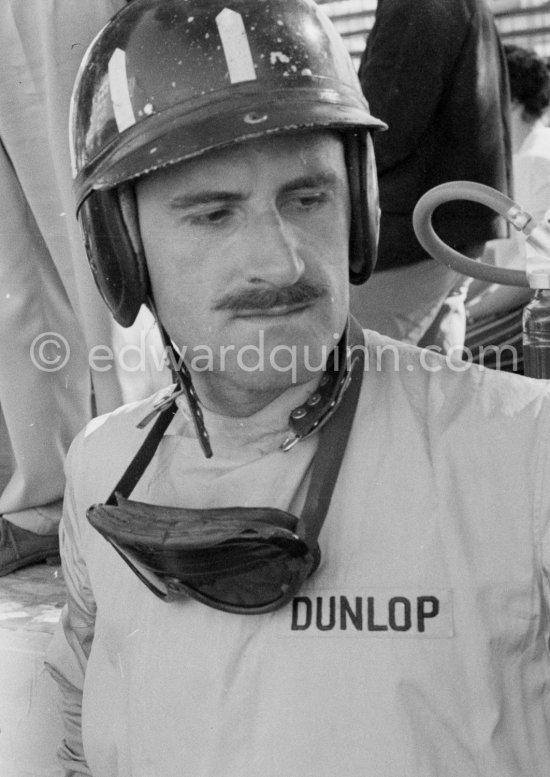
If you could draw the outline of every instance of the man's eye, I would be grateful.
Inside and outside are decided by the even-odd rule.
[[[221,223],[227,219],[230,214],[230,210],[224,207],[205,212],[197,213],[191,216],[192,223],[199,225],[215,225]]]
[[[301,208],[305,210],[313,209],[325,203],[327,199],[327,194],[324,192],[314,192],[316,193],[302,194],[298,195],[296,199],[296,204]]]

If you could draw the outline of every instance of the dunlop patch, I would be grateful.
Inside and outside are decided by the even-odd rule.
[[[451,638],[454,634],[452,603],[452,592],[447,590],[405,591],[391,591],[387,589],[370,589],[361,593],[323,591],[310,595],[297,595],[287,609],[289,626],[286,636],[319,637],[346,637],[351,638],[366,637]]]

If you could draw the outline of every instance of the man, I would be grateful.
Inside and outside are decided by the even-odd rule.
[[[177,389],[95,420],[70,450],[62,548],[69,600],[47,662],[62,691],[67,736],[60,754],[68,774],[101,777],[235,777],[399,775],[410,777],[545,775],[550,754],[547,695],[550,666],[547,644],[550,494],[545,477],[550,403],[546,385],[473,370],[459,373],[438,356],[367,333],[366,350],[348,317],[347,277],[359,282],[371,272],[377,203],[370,134],[382,124],[370,114],[342,43],[321,11],[310,0],[246,0],[225,5],[223,0],[134,0],[98,37],[81,70],[73,109],[77,199],[96,276],[115,316],[129,324],[144,299],[161,322],[172,357]],[[346,341],[355,346],[350,365],[345,357]]]
[[[546,122],[547,114],[550,103],[550,75],[544,60],[534,51],[515,46],[506,46],[505,50],[510,80],[511,101],[511,131],[514,167],[515,197],[536,219],[542,221],[550,207],[550,130]]]
[[[352,300],[357,317],[368,327],[410,343],[436,347],[443,353],[461,355],[465,329],[464,302],[469,280],[430,258],[415,238],[411,216],[418,199],[433,186],[455,180],[477,181],[509,194],[511,190],[511,162],[508,117],[509,104],[506,65],[494,19],[484,0],[421,0],[412,4],[406,0],[379,0],[375,20],[359,69],[361,84],[373,112],[390,126],[375,139],[380,188],[381,218],[379,261],[371,285],[355,291]],[[458,201],[441,207],[434,215],[434,227],[444,241],[471,257],[481,256],[486,240],[504,236],[503,227],[494,213],[480,205]]]
[[[510,123],[513,155],[514,199],[538,222],[544,222],[550,207],[550,129],[543,121],[550,102],[550,75],[543,60],[533,51],[509,45],[504,47],[510,80],[511,104]],[[469,321],[466,344],[476,359],[479,349],[490,344],[504,346],[501,352],[506,353],[506,346],[511,345],[517,350],[511,364],[504,359],[500,365],[501,370],[511,367],[518,371],[523,371],[522,326],[523,309],[533,293],[529,290],[476,281],[470,288],[467,303]],[[525,240],[523,235],[515,231],[509,238],[491,241],[486,248],[487,259],[499,266],[533,270],[547,262]]]

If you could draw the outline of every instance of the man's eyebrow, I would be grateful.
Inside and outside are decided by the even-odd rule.
[[[200,190],[187,194],[179,194],[170,199],[168,207],[172,210],[180,210],[198,205],[209,204],[213,202],[223,202],[228,203],[235,202],[239,202],[244,199],[244,195],[238,192],[218,190]]]
[[[334,172],[328,171],[323,171],[300,177],[292,180],[282,187],[281,191],[284,193],[304,189],[311,189],[327,187],[334,188],[339,182],[339,178]]]

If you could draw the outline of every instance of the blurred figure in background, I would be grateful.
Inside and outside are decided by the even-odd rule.
[[[534,51],[508,44],[505,48],[511,90],[511,130],[513,157],[514,200],[537,221],[543,221],[550,208],[550,128],[545,124],[550,100],[550,76],[545,60]],[[530,298],[531,290],[476,281],[471,286],[467,303],[468,323],[466,345],[477,361],[480,347],[491,345],[500,347],[499,368],[522,372],[522,319],[523,307]],[[513,230],[509,238],[491,241],[487,246],[484,259],[499,266],[520,269],[535,265],[539,262],[535,250],[526,242],[523,234]],[[485,366],[492,366],[484,359]]]
[[[406,342],[436,346],[444,353],[463,345],[465,329],[464,302],[469,280],[430,258],[417,241],[412,226],[412,212],[419,198],[437,184],[460,179],[481,182],[509,195],[511,186],[511,156],[509,132],[509,103],[505,61],[494,19],[484,0],[416,0],[379,0],[375,20],[359,70],[363,90],[375,114],[389,124],[389,129],[375,138],[380,190],[381,216],[380,247],[376,271],[368,286],[352,291],[352,309],[363,325]],[[454,202],[442,206],[435,214],[434,227],[445,242],[469,256],[480,256],[486,241],[504,235],[505,227],[492,211],[474,203]]]
[[[550,129],[546,124],[546,116],[550,102],[550,76],[545,60],[534,51],[515,46],[505,46],[509,74],[511,95],[511,121],[514,175],[514,198],[537,220],[542,220],[545,214],[550,208]]]
[[[77,70],[87,45],[116,10],[124,4],[123,0],[97,0],[88,4],[75,0],[0,0],[0,183],[2,191],[0,205],[0,404],[9,441],[1,440],[10,450],[14,470],[0,497],[0,576],[57,554],[57,534],[64,483],[63,467],[66,451],[74,435],[90,420],[92,388],[89,355],[97,345],[104,349],[111,341],[111,327],[88,266],[74,213],[67,137],[70,97]],[[116,372],[105,358],[92,373],[95,402],[100,413],[116,407],[121,401]]]

